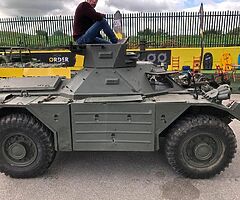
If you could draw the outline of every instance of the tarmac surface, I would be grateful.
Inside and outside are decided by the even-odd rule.
[[[239,147],[232,164],[221,174],[209,180],[194,180],[184,178],[174,172],[167,163],[163,152],[146,153],[132,152],[82,152],[60,153],[59,152],[52,166],[44,176],[32,179],[12,179],[0,173],[0,200],[62,200],[66,199],[71,200],[139,200],[193,200],[197,199],[206,200],[235,200],[240,199],[240,153]],[[240,121],[235,121],[230,124],[238,138],[238,146],[240,146]]]

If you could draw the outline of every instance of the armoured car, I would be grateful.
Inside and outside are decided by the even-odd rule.
[[[109,45],[91,44],[83,46],[72,46],[71,50],[76,53],[85,55],[84,68],[70,80],[59,77],[33,77],[0,79],[0,171],[14,178],[26,178],[40,176],[50,167],[57,151],[158,151],[160,147],[160,138],[165,138],[164,148],[167,160],[174,170],[186,177],[195,178],[209,178],[223,171],[232,160],[236,151],[236,138],[228,124],[234,119],[240,119],[240,107],[238,102],[230,101],[229,105],[223,105],[222,101],[230,98],[230,90],[228,85],[223,85],[208,92],[196,93],[192,94],[185,90],[172,79],[170,74],[175,72],[167,72],[159,68],[150,62],[138,61],[135,54],[126,51],[127,43]]]

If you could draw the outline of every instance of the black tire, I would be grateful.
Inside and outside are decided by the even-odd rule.
[[[9,176],[15,178],[30,178],[42,175],[50,166],[54,159],[55,155],[53,136],[51,132],[40,122],[31,116],[26,114],[12,114],[5,116],[0,119],[0,172],[4,173]]]
[[[202,179],[209,178],[221,173],[227,167],[228,167],[234,157],[236,150],[237,145],[235,136],[233,132],[230,127],[218,118],[208,115],[199,115],[195,116],[191,115],[193,116],[188,116],[181,119],[169,130],[168,135],[166,140],[165,149],[166,157],[169,163],[175,171],[181,174],[186,177],[193,178],[200,178]]]

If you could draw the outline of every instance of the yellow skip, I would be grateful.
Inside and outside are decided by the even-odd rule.
[[[23,68],[0,68],[0,77],[3,78],[18,77],[22,77],[23,75]]]
[[[4,78],[15,77],[23,77],[48,76],[60,76],[65,77],[70,79],[71,77],[71,72],[70,68],[0,68],[0,77]]]
[[[71,78],[71,70],[68,68],[24,68],[23,71],[23,75],[24,77],[33,76],[63,76],[67,78]]]

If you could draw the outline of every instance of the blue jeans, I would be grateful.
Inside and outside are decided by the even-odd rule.
[[[85,34],[78,38],[76,41],[79,45],[84,44],[94,44],[92,43],[99,44],[106,44],[117,43],[118,40],[115,35],[113,31],[106,20],[104,18],[103,20],[95,22],[85,33]],[[104,38],[99,37],[101,29],[107,35],[111,42],[108,41],[103,39]]]

